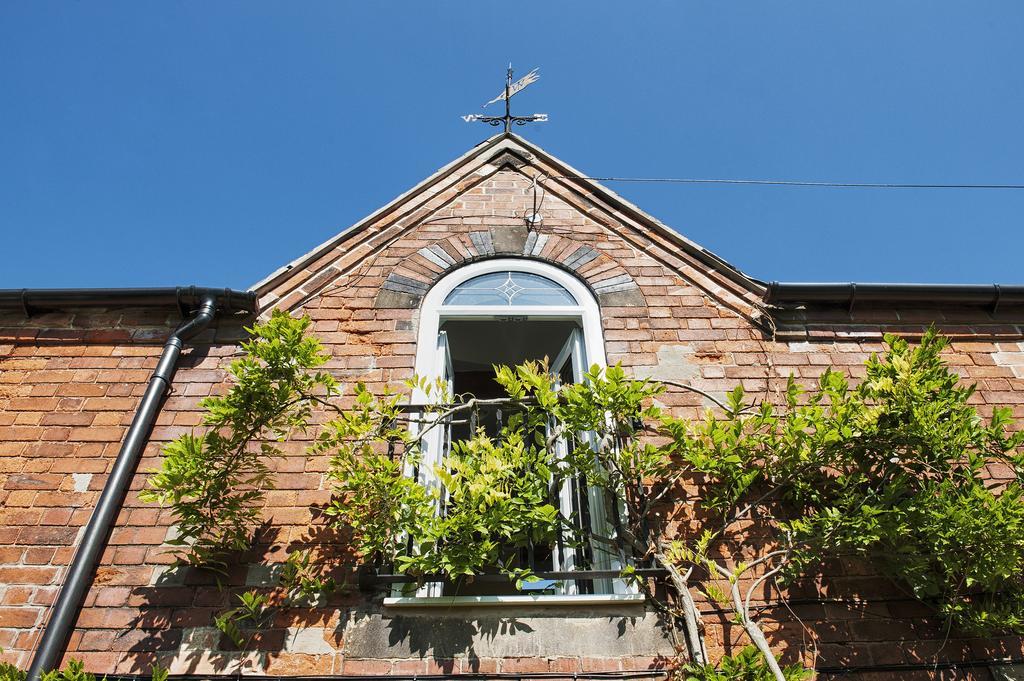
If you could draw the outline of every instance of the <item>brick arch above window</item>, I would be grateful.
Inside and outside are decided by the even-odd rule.
[[[376,297],[374,305],[378,308],[417,308],[432,285],[449,272],[465,264],[489,258],[515,256],[544,261],[574,273],[591,288],[602,307],[647,306],[640,288],[626,269],[607,255],[587,244],[554,234],[530,231],[524,227],[509,227],[505,226],[450,236],[422,248],[395,268],[387,277]]]

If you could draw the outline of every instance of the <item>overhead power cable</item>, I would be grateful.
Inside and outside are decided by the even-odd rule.
[[[1024,189],[1024,184],[938,184],[916,183],[865,183],[763,179],[685,178],[603,177],[581,176],[551,176],[546,179],[574,179],[609,182],[607,181],[647,183],[707,184],[758,185],[854,188],[897,189],[984,189],[1017,190]]]

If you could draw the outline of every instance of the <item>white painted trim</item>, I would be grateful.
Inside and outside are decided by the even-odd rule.
[[[645,602],[644,594],[595,594],[573,595],[519,595],[412,597],[385,597],[383,604],[386,607],[402,608],[415,607],[450,607],[541,606],[555,606],[568,605],[572,606],[591,605],[595,606],[617,604],[639,605]]]
[[[438,333],[442,320],[453,318],[483,318],[499,316],[517,316],[575,319],[581,322],[584,333],[585,355],[583,359],[586,369],[595,364],[602,368],[607,367],[599,307],[591,291],[579,280],[563,270],[543,262],[519,258],[497,258],[470,264],[455,270],[438,281],[424,297],[421,305],[415,371],[417,375],[433,381],[442,376],[443,360],[436,351]],[[497,306],[444,306],[443,302],[451,291],[460,284],[476,276],[501,271],[513,271],[535,274],[552,280],[564,287],[579,302],[579,306],[539,306],[533,307]],[[413,403],[422,404],[427,402],[427,396],[418,390],[413,393]]]
[[[561,387],[561,372],[566,362],[571,362],[572,383],[581,383],[583,379],[581,331],[574,327],[562,349],[552,363],[550,369],[558,381],[558,387]],[[573,571],[577,570],[575,549],[570,549],[563,554],[559,550],[553,551],[553,567],[555,571]],[[572,479],[564,479],[559,491],[559,508],[566,518],[572,517]],[[560,592],[567,595],[577,595],[577,580],[566,580],[561,583]],[[557,459],[564,459],[568,453],[568,446],[564,437],[559,437],[555,444]],[[604,535],[604,527],[600,531]],[[606,589],[601,592],[611,591]]]
[[[439,351],[440,326],[443,321],[450,319],[484,319],[500,317],[520,317],[571,320],[579,323],[583,329],[580,363],[583,374],[594,364],[606,368],[603,335],[599,306],[592,293],[581,281],[565,271],[544,262],[519,258],[496,258],[463,266],[446,275],[427,292],[421,304],[415,370],[416,375],[427,379],[430,384],[445,376],[449,360],[444,351]],[[456,287],[468,280],[481,275],[507,271],[529,273],[550,279],[565,288],[579,304],[575,306],[445,306],[444,301]],[[441,582],[431,582],[421,587],[413,599],[427,599],[445,602],[447,597],[438,596]],[[425,466],[440,456],[440,434],[438,430],[426,447]],[[412,394],[412,404],[429,404],[432,399],[417,387]],[[522,596],[527,599],[538,598],[534,596]],[[569,594],[552,597],[564,598]]]
[[[581,311],[579,305],[549,306],[467,305],[446,305],[441,308],[440,315],[445,318],[470,318],[477,317],[482,318],[534,316],[576,318],[580,317]]]

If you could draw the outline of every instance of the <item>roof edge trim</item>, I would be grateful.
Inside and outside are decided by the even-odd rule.
[[[1024,285],[1010,285],[990,284],[986,285],[887,283],[795,283],[773,282],[768,285],[763,298],[764,303],[778,307],[791,307],[797,305],[851,305],[855,302],[892,303],[930,303],[940,305],[998,306],[1003,305],[1024,305]]]
[[[500,141],[513,135],[507,133],[499,133],[479,143],[454,160],[443,166],[425,179],[419,182],[384,205],[375,210],[311,250],[279,268],[251,286],[249,290],[258,292],[270,286],[283,276],[293,271],[301,270],[303,266],[313,261],[325,251],[335,247],[357,232],[365,225],[370,224],[400,205],[408,199],[441,180],[455,170]]]
[[[80,308],[176,307],[184,311],[194,308],[209,298],[214,298],[219,311],[256,313],[258,301],[255,292],[221,288],[187,286],[182,287],[134,288],[74,288],[52,289],[0,289],[0,310],[21,310],[28,316],[35,312]]]
[[[443,180],[461,167],[489,153],[494,154],[503,150],[523,152],[537,156],[542,163],[560,170],[561,177],[551,177],[549,181],[557,181],[568,189],[579,192],[581,183],[588,188],[581,194],[593,193],[610,206],[622,212],[630,219],[647,226],[691,256],[756,298],[764,295],[766,283],[748,275],[724,259],[689,239],[610,189],[529,141],[511,132],[502,132],[483,141],[388,203],[300,257],[276,270],[249,289],[263,294],[292,272],[299,271],[327,251],[338,246],[415,196]]]

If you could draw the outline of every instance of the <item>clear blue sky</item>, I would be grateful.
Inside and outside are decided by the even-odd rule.
[[[201,285],[245,287],[387,202],[494,131],[459,120],[500,91],[505,63],[511,60],[521,73],[540,65],[543,78],[515,100],[520,112],[547,111],[552,121],[521,131],[527,138],[591,175],[757,178],[930,183],[1024,183],[1024,2],[919,0],[840,2],[391,2],[131,2],[4,2],[0,12],[0,287]],[[678,230],[759,279],[793,281],[1024,282],[1024,191],[925,191],[615,184],[610,186]]]

